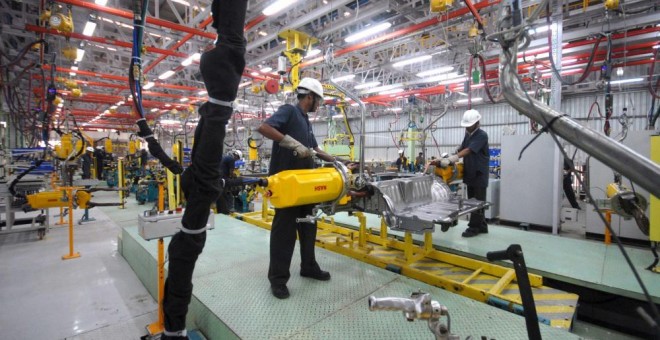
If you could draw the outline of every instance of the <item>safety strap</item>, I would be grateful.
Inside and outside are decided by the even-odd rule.
[[[176,332],[164,330],[164,335],[170,336],[173,337],[186,337],[187,335],[187,330],[186,329],[179,331],[174,331]]]
[[[197,229],[188,229],[182,226],[181,225],[180,229],[183,233],[196,235],[194,234],[200,234],[206,231],[207,230],[207,226],[206,224],[203,228]]]
[[[218,105],[227,107],[234,108],[234,102],[232,101],[224,101],[210,97],[209,96],[208,101],[211,103]]]

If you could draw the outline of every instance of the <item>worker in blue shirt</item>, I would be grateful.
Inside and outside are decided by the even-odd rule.
[[[481,201],[485,201],[489,174],[489,154],[488,137],[487,133],[480,128],[480,122],[481,116],[477,110],[472,109],[465,111],[461,122],[461,126],[466,128],[465,138],[455,154],[450,156],[433,162],[432,164],[444,167],[457,162],[461,157],[464,160],[463,181],[467,186],[468,194],[468,198],[474,198]],[[472,237],[484,233],[488,233],[488,226],[482,209],[471,213],[470,219],[467,230],[462,233],[462,237]]]
[[[220,171],[221,177],[224,182],[222,191],[219,198],[216,201],[216,207],[217,213],[228,214],[233,210],[234,198],[232,191],[233,184],[230,180],[236,177],[234,173],[236,161],[242,159],[242,152],[239,150],[232,150],[231,152],[223,157],[220,164]]]
[[[323,100],[323,89],[321,84],[318,80],[310,78],[304,78],[300,82],[296,90],[298,102],[296,106],[287,104],[282,106],[258,128],[259,133],[273,141],[272,152],[269,170],[269,176],[285,170],[304,169],[314,169],[314,161],[312,157],[315,151],[317,157],[326,161],[335,161],[334,157],[326,153],[319,148],[309,120],[308,113],[316,111]],[[301,268],[300,272],[301,276],[323,281],[330,280],[331,274],[321,269],[315,258],[315,243],[317,227],[315,223],[298,223],[295,219],[307,217],[312,214],[313,204],[294,207],[275,209],[275,215],[273,219],[270,238],[270,262],[268,276],[271,286],[272,295],[280,299],[288,298],[290,294],[286,284],[290,277],[289,270],[297,235],[300,242]]]

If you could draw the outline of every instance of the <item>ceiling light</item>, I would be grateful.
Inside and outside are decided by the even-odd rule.
[[[83,30],[82,34],[86,36],[93,36],[94,31],[97,25],[96,23],[91,21],[87,21]]]
[[[344,17],[347,17],[351,15],[351,13],[347,11],[346,11],[343,13]]]
[[[71,70],[76,71],[78,71],[79,67],[78,69],[78,66],[73,66],[72,65]],[[76,76],[76,72],[70,72],[70,76]]]
[[[169,70],[165,72],[158,76],[158,80],[159,79],[163,80],[168,78],[175,74],[176,73],[172,70]]]
[[[109,108],[113,110],[117,109],[117,107],[118,106],[114,105]]]
[[[200,53],[195,53],[193,54],[181,62],[182,67],[183,66],[187,66],[191,65],[194,60],[199,60],[201,56]]]
[[[616,73],[618,77],[623,76],[624,72],[623,68],[622,67],[618,67]]]
[[[297,0],[277,0],[265,8],[262,12],[264,15],[269,16],[273,15],[279,12],[297,2]]]
[[[378,92],[390,90],[404,86],[401,84],[392,84],[388,85],[385,85],[371,88],[362,92],[363,93],[365,94]]]
[[[107,0],[95,0],[95,4],[102,6],[105,6],[107,4]]]
[[[164,125],[176,125],[181,123],[177,120],[167,119],[163,119],[159,121],[161,122],[160,123]]]
[[[402,88],[397,88],[395,89],[387,90],[379,92],[378,94],[381,95],[389,95],[399,93],[404,91],[404,89]]]
[[[472,103],[479,102],[483,101],[483,98],[479,97],[473,97],[471,100]],[[461,104],[468,103],[469,99],[459,99],[461,100],[457,100],[456,103]]]
[[[115,104],[118,106],[120,106],[124,104],[125,102],[124,101],[120,101]]]
[[[60,103],[56,106],[59,108],[63,107],[63,103]]]
[[[258,34],[262,36],[267,36],[267,32],[263,31],[259,31]]]
[[[651,47],[654,49],[659,49],[660,47],[660,45],[655,45]]]
[[[421,62],[428,60],[432,58],[432,56],[428,55],[423,55],[404,60],[398,61],[392,64],[392,66],[396,68]]]
[[[450,73],[437,75],[425,78],[420,80],[419,82],[424,83],[433,82],[437,82],[445,80],[447,80],[455,78],[459,76],[457,72],[452,72]]]
[[[610,84],[612,85],[630,83],[635,82],[639,82],[644,80],[644,78],[629,78],[631,79],[626,79],[611,81]]]
[[[391,107],[393,108],[389,108],[388,110],[393,112],[397,112],[402,111],[402,108],[398,107]]]
[[[306,57],[312,57],[317,55],[321,53],[321,50],[319,49],[313,49],[309,51],[308,50]]]
[[[198,94],[199,96],[203,96],[207,94],[207,91],[205,90],[201,90],[203,91],[199,91]]]
[[[245,81],[247,82],[244,82],[240,84],[239,83],[239,88],[242,88],[251,84],[253,82],[249,81]]]
[[[426,77],[432,75],[439,74],[451,71],[455,68],[452,66],[442,66],[442,67],[420,72],[416,74],[419,77]]]
[[[260,71],[264,73],[266,73],[272,71],[272,67],[265,67],[260,70]]]
[[[153,108],[152,107],[151,112],[155,112],[158,111],[158,108]]]
[[[144,85],[143,88],[143,89],[147,90],[153,87],[156,84],[153,82],[146,82],[148,83]]]
[[[334,82],[349,81],[355,78],[355,74],[350,74],[342,76],[341,76],[334,78],[330,79]]]
[[[112,51],[117,51],[117,49],[112,47],[106,47],[107,50]]]
[[[375,82],[369,82],[356,85],[354,88],[360,90],[358,89],[363,89],[373,87],[381,84],[381,82],[377,81],[373,81]]]
[[[345,38],[345,42],[353,42],[364,38],[381,32],[389,28],[393,25],[388,22],[384,22],[367,28],[359,32],[352,34]]]
[[[78,48],[77,51],[77,56],[75,60],[76,62],[80,62],[83,58],[85,53],[85,50]]]
[[[179,99],[179,101],[184,102],[188,101],[190,99],[186,97],[183,97]]]
[[[250,73],[252,76],[259,76],[259,73],[256,71],[254,71]]]
[[[173,2],[181,4],[186,6],[190,6],[190,3],[184,0],[170,0]]]

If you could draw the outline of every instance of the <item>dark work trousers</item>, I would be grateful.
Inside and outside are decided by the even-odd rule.
[[[484,212],[483,208],[479,210],[475,211],[470,214],[470,220],[468,224],[468,228],[473,228],[485,231],[489,228],[485,220]],[[487,187],[479,187],[467,185],[468,193],[468,198],[474,198],[481,201],[486,201],[486,195]]]
[[[300,246],[301,266],[301,270],[312,274],[321,270],[315,259],[315,242],[317,230],[316,224],[308,223],[297,223],[296,218],[306,217],[312,214],[313,205],[306,205],[288,208],[275,209],[275,215],[273,219],[270,237],[270,262],[268,276],[271,286],[286,284],[290,276],[290,266],[295,246],[296,236],[298,236]]]
[[[223,214],[228,215],[231,211],[233,207],[234,202],[234,198],[231,191],[231,188],[224,188],[221,193],[219,198],[216,201],[216,206],[217,212]]]
[[[222,154],[227,121],[231,118],[232,108],[207,102],[199,108],[200,119],[194,133],[195,143],[191,155],[192,163],[184,172],[181,177],[183,192],[187,201],[186,209],[182,218],[183,227],[193,231],[202,229],[206,225],[211,205],[218,197],[221,191],[219,167]],[[233,101],[236,97],[238,87],[245,65],[245,41],[243,33],[247,0],[233,0],[221,1],[215,0],[213,4],[214,12],[214,27],[217,26],[218,38],[215,48],[203,53],[200,62],[200,69],[209,97],[225,101]],[[207,232],[195,233],[179,232],[173,236],[168,249],[169,267],[163,303],[166,332],[177,332],[186,329],[185,322],[193,287],[192,277],[196,261],[204,246]]]
[[[572,175],[568,174],[570,175],[564,175],[563,180],[563,190],[565,195],[572,207],[576,209],[580,209],[580,207],[576,199],[576,196],[572,186]]]

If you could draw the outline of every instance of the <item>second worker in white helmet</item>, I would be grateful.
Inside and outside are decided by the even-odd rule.
[[[334,157],[326,153],[319,148],[307,113],[315,112],[323,101],[323,87],[318,80],[311,78],[305,78],[300,81],[296,91],[298,101],[296,105],[287,104],[280,106],[276,112],[262,123],[258,130],[265,137],[274,140],[269,170],[269,175],[273,175],[282,171],[300,169],[314,169],[313,151],[317,152],[316,156],[325,161],[334,161]],[[322,281],[330,280],[330,273],[321,269],[315,258],[316,225],[311,223],[298,223],[295,219],[306,217],[312,213],[313,204],[288,208],[275,209],[270,238],[270,262],[268,276],[271,286],[271,291],[274,296],[281,299],[289,297],[289,292],[286,284],[290,277],[290,266],[297,236],[299,240],[301,261],[300,276]]]
[[[463,141],[455,153],[449,157],[434,161],[432,164],[444,167],[457,162],[463,157],[464,168],[463,181],[466,184],[468,192],[468,198],[474,198],[481,201],[485,201],[489,175],[489,153],[488,136],[486,132],[480,128],[480,122],[481,116],[477,110],[471,109],[465,112],[461,121],[461,126],[466,128],[465,135]],[[462,237],[472,237],[484,233],[488,233],[488,226],[486,222],[483,210],[479,210],[471,213],[468,229],[462,233]]]

